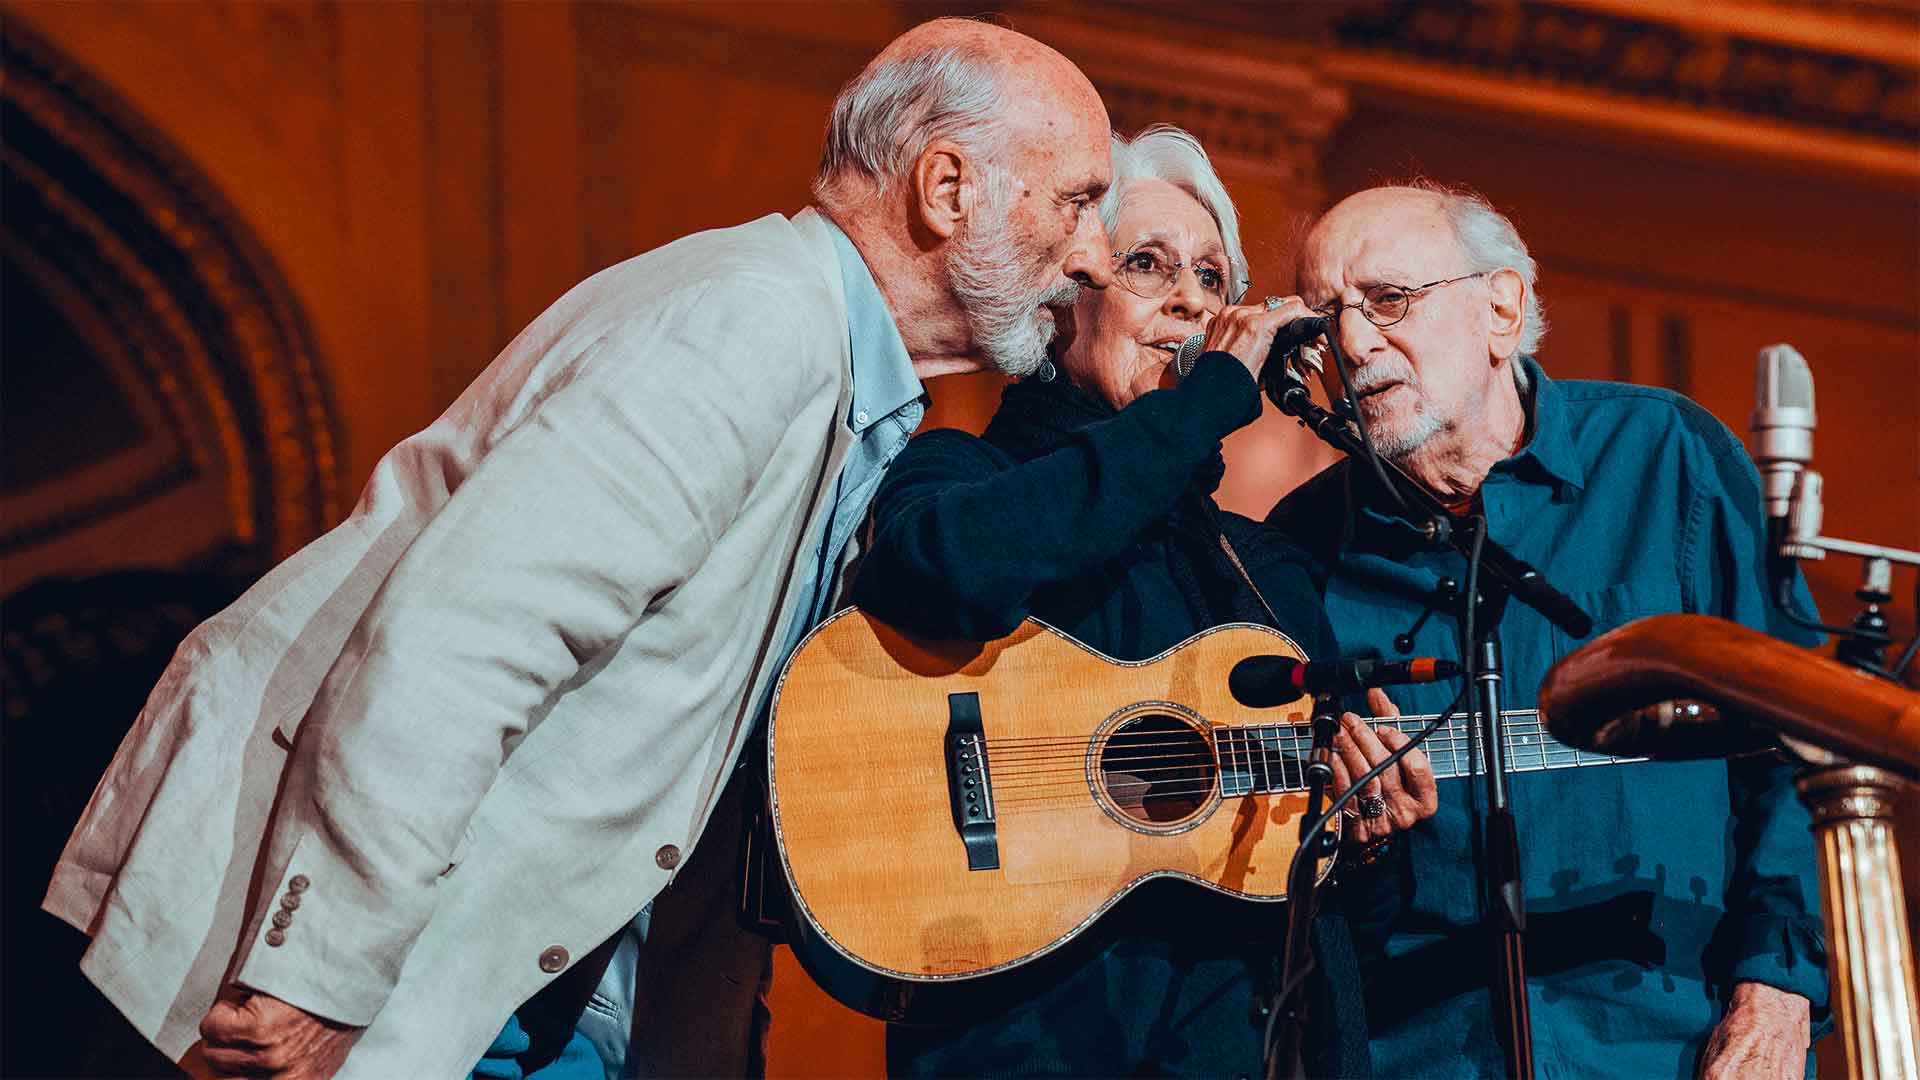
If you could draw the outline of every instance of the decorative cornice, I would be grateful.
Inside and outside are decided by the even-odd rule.
[[[1910,148],[1920,145],[1920,55],[1898,63],[1880,52],[1841,51],[1832,41],[1793,41],[1755,29],[1753,21],[1705,21],[1675,13],[1655,18],[1649,5],[1620,2],[1584,4],[1529,2],[1493,5],[1425,4],[1407,0],[1349,6],[1332,24],[1332,37],[1343,53],[1407,58],[1491,75],[1519,84],[1539,84],[1647,104],[1708,111],[1879,140]],[[1907,48],[1920,47],[1920,30],[1908,25]]]
[[[1153,123],[1172,123],[1192,132],[1220,164],[1240,172],[1264,175],[1285,186],[1300,188],[1315,202],[1321,185],[1319,165],[1323,144],[1349,111],[1347,89],[1318,70],[1309,57],[1270,47],[1257,53],[1228,52],[1154,34],[1152,25],[1113,20],[1111,11],[1024,7],[1013,21],[1017,28],[1053,45],[1076,62],[1100,90],[1115,128],[1126,134]]]

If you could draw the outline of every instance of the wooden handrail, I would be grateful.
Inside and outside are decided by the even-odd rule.
[[[1693,757],[1704,743],[1714,743],[1730,754],[1753,747],[1755,725],[1787,734],[1863,763],[1877,764],[1909,777],[1920,777],[1920,694],[1738,624],[1704,615],[1661,615],[1639,620],[1604,634],[1556,663],[1547,673],[1539,690],[1539,705],[1554,736],[1571,745],[1622,753]],[[1726,719],[1717,729],[1681,735],[1677,744],[1692,752],[1663,753],[1653,732],[1636,741],[1618,726],[1620,717],[1675,698],[1697,699],[1715,707]]]

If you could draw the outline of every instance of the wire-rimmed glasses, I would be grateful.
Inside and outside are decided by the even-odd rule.
[[[1146,243],[1113,255],[1116,280],[1130,292],[1147,299],[1160,299],[1173,291],[1181,271],[1191,266],[1203,292],[1222,305],[1226,303],[1229,285],[1228,273],[1218,266],[1205,263],[1189,264],[1178,260],[1163,246],[1156,243]]]
[[[1405,318],[1415,298],[1426,291],[1472,278],[1485,276],[1485,270],[1409,287],[1385,283],[1369,286],[1363,291],[1361,304],[1348,305],[1338,301],[1314,309],[1318,314],[1337,320],[1342,311],[1351,307],[1358,307],[1366,319],[1377,327],[1384,328],[1392,326]]]

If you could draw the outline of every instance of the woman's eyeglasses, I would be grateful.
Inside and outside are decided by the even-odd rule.
[[[1182,270],[1189,268],[1189,264],[1175,260],[1165,249],[1154,245],[1142,245],[1114,255],[1116,280],[1127,290],[1147,299],[1160,299],[1172,292]],[[1229,286],[1227,273],[1218,266],[1204,263],[1191,265],[1197,281],[1205,294],[1225,304]]]

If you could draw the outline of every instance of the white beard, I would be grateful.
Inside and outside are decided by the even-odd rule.
[[[983,201],[953,246],[948,262],[951,287],[966,316],[975,347],[990,364],[1005,374],[1023,378],[1037,371],[1058,328],[1052,307],[1071,307],[1079,295],[1079,285],[1061,278],[1050,283],[1011,285],[1031,276],[1031,266],[1013,239],[1007,200],[991,197]]]
[[[1364,370],[1353,373],[1352,389],[1356,398],[1373,388],[1397,381],[1403,384],[1403,390],[1414,397],[1413,404],[1400,406],[1398,422],[1389,426],[1382,414],[1365,399],[1359,399],[1358,406],[1367,422],[1367,432],[1375,452],[1391,460],[1402,462],[1452,426],[1449,418],[1436,412],[1424,396],[1416,373],[1404,360],[1383,358],[1372,362]]]

